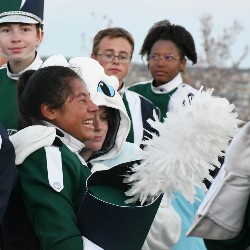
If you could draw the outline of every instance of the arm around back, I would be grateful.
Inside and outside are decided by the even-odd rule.
[[[0,125],[0,224],[1,224],[8,202],[11,191],[16,182],[17,170],[16,172],[15,161],[15,153],[14,148],[8,137],[6,130]]]
[[[89,174],[87,167],[83,166],[77,157],[64,145],[59,147],[62,163],[63,179],[63,183],[55,182],[50,183],[48,179],[49,166],[47,160],[47,152],[42,148],[36,151],[28,157],[25,160],[19,167],[20,179],[20,188],[22,193],[27,214],[34,230],[40,241],[42,249],[51,249],[55,250],[70,249],[80,250],[85,249],[83,240],[81,234],[76,225],[76,209],[79,198],[84,192],[84,182]],[[62,184],[64,188],[57,192],[56,189]],[[54,167],[59,166],[58,162]],[[53,159],[58,159],[55,155]]]

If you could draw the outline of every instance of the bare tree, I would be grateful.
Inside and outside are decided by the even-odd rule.
[[[201,27],[202,45],[203,51],[199,55],[199,60],[195,70],[190,72],[190,69],[184,74],[185,78],[190,80],[196,83],[196,87],[201,83],[207,87],[211,87],[218,91],[226,82],[231,81],[232,78],[239,69],[240,65],[249,52],[249,49],[246,45],[242,52],[240,52],[238,58],[235,60],[232,59],[232,47],[235,43],[238,35],[243,29],[242,25],[238,21],[234,21],[229,28],[224,28],[220,36],[214,37],[212,33],[214,26],[212,20],[212,16],[206,14],[200,19],[201,23]]]
[[[226,68],[228,67],[233,68],[237,68],[246,56],[248,52],[248,48],[246,46],[245,49],[236,61],[237,62],[232,61],[231,46],[236,42],[236,38],[243,29],[242,25],[238,21],[234,21],[231,27],[226,28],[222,31],[222,35],[216,38],[213,37],[212,34],[213,27],[212,18],[210,15],[205,15],[200,19],[201,23],[201,33],[203,40],[202,45],[204,53],[200,55],[200,59],[199,63],[205,67],[214,68]]]
[[[112,27],[113,24],[113,20],[109,18],[108,17],[107,15],[97,16],[95,12],[91,12],[91,16],[92,24],[96,24],[92,26],[97,28],[96,29],[92,31],[95,32],[94,35],[101,29],[103,28],[107,28]],[[85,33],[84,31],[81,35],[81,49],[82,49],[84,54],[89,55],[91,52],[91,47],[93,39],[93,36],[90,35]]]
[[[238,58],[235,60],[232,59],[232,46],[235,44],[236,40],[243,27],[235,20],[229,28],[224,28],[220,36],[214,37],[212,33],[214,26],[211,15],[205,15],[200,19],[201,23],[202,46],[203,50],[199,55],[198,65],[194,67],[189,67],[183,74],[185,80],[196,88],[198,88],[202,85],[214,89],[214,94],[217,95],[226,97],[230,102],[235,104],[242,119],[245,120],[250,120],[250,112],[248,108],[250,103],[250,94],[249,77],[245,77],[244,73],[240,74],[240,65],[244,59],[248,55],[249,49],[247,46],[239,54]]]

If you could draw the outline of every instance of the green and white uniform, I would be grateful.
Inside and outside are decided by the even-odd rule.
[[[49,127],[47,122],[47,126],[37,125],[31,126],[19,131],[10,137],[16,152],[16,161],[19,171],[19,179],[17,187],[22,197],[28,218],[41,244],[41,249],[65,250],[70,249],[78,250],[89,249],[86,244],[92,244],[88,240],[82,237],[77,225],[77,207],[86,190],[85,182],[91,172],[83,160],[78,153],[84,146],[82,143],[58,128],[53,127]]]
[[[143,96],[137,93],[124,88],[123,89],[119,91],[119,92],[123,99],[126,109],[127,112],[131,121],[131,125],[129,133],[127,139],[128,142],[134,143],[143,147],[142,141],[146,140],[152,137],[150,133],[154,133],[157,131],[154,131],[147,121],[149,119],[154,119],[153,115],[155,111],[159,118],[160,116],[160,111],[159,110],[151,101],[147,99]]]
[[[149,81],[145,81],[136,83],[128,88],[128,90],[133,91],[143,96],[149,100],[157,107],[160,109],[161,119],[162,122],[164,117],[165,118],[168,111],[173,109],[173,103],[172,99],[179,102],[184,102],[184,99],[185,100],[183,96],[191,97],[197,93],[197,90],[192,87],[191,86],[184,83],[183,82],[182,78],[180,72],[174,79],[167,83],[158,87],[153,86],[154,81],[153,80]]]
[[[9,135],[13,134],[17,131],[18,127],[18,121],[17,98],[17,81],[22,73],[28,70],[35,70],[39,69],[43,62],[39,56],[37,55],[35,59],[31,65],[24,70],[17,74],[11,74],[8,68],[8,64],[3,65],[0,69],[0,107],[1,105],[0,114],[0,121],[3,125],[7,131]]]

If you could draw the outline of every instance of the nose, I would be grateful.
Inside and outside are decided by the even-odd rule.
[[[158,65],[165,65],[165,62],[163,57],[159,57],[159,60],[157,62]]]
[[[94,130],[96,131],[100,129],[100,119],[98,113],[99,112],[95,112],[94,121],[93,122]]]
[[[89,99],[88,108],[88,112],[95,112],[99,109],[97,105],[95,104],[90,100]]]
[[[12,32],[11,41],[13,42],[17,42],[21,41],[20,32],[16,30],[13,30]]]
[[[119,64],[119,56],[114,56],[113,61],[113,63]]]

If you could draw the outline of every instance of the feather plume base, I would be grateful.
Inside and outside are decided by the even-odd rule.
[[[205,178],[211,181],[213,180],[208,171],[212,170],[216,167],[220,167],[218,157],[223,155],[228,146],[230,141],[238,130],[238,126],[242,122],[237,118],[238,114],[233,111],[235,106],[229,103],[227,99],[219,97],[212,96],[212,89],[203,90],[202,87],[196,96],[190,98],[186,97],[184,104],[173,100],[174,104],[174,110],[167,113],[167,117],[162,124],[154,114],[155,121],[149,119],[149,123],[159,134],[152,134],[152,139],[144,142],[145,146],[140,156],[141,164],[132,166],[133,174],[126,179],[131,183],[131,187],[126,194],[133,197],[127,200],[128,203],[138,201],[142,204],[145,202],[150,202],[160,195],[164,192],[170,205],[175,192],[180,192],[192,204],[195,200],[196,191],[195,186],[207,190],[203,182]]]

